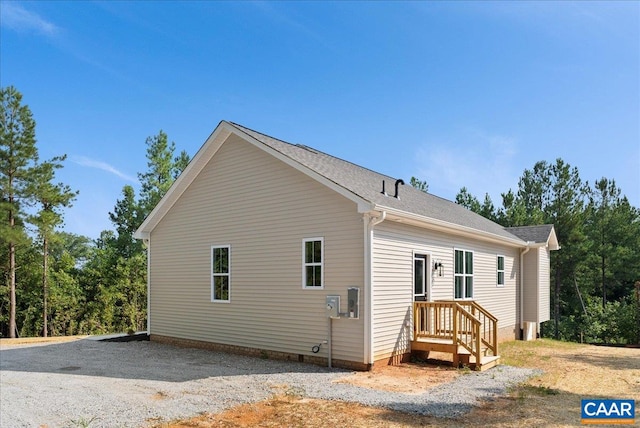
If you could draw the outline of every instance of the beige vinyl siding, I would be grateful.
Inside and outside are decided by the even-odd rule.
[[[361,302],[365,301],[363,285],[363,223],[355,204],[249,143],[232,135],[151,233],[151,334],[306,355],[327,356],[327,346],[323,345],[319,354],[311,354],[311,348],[327,339],[326,295],[341,295],[341,311],[346,312],[347,288],[355,286],[361,289]],[[363,311],[362,304],[360,320],[342,319],[333,321],[333,358],[364,363],[363,336]],[[302,239],[316,237],[324,238],[324,289],[302,289]],[[211,302],[211,246],[230,245],[230,303]]]
[[[396,223],[385,221],[374,228],[373,257],[373,281],[374,293],[373,310],[374,360],[409,351],[410,346],[413,296],[413,252],[430,255],[428,270],[431,287],[431,300],[454,300],[454,248],[474,252],[474,299],[492,313],[499,319],[499,328],[514,326],[518,319],[517,281],[518,277],[519,251],[515,248],[491,244]],[[496,269],[497,255],[503,255],[505,259],[505,287],[496,287]],[[443,277],[432,271],[433,262],[438,260],[443,264]]]
[[[525,254],[523,263],[524,267],[523,321],[526,322],[538,322],[539,288],[538,266],[539,264],[539,250],[534,248]]]
[[[542,247],[538,249],[539,257],[539,267],[540,277],[538,281],[539,285],[539,291],[538,322],[544,322],[550,320],[550,251],[548,247]]]

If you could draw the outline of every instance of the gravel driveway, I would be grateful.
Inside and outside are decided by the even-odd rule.
[[[142,427],[152,423],[193,416],[203,412],[214,413],[243,403],[260,401],[274,394],[289,391],[315,398],[345,400],[397,410],[447,417],[455,417],[470,410],[481,399],[503,394],[508,386],[518,383],[537,373],[533,370],[500,366],[481,373],[472,373],[418,395],[386,392],[332,382],[352,372],[293,362],[286,362],[247,357],[203,350],[179,348],[146,341],[117,343],[84,339],[79,341],[33,346],[3,346],[0,351],[0,427],[35,427],[43,425],[50,427]]]

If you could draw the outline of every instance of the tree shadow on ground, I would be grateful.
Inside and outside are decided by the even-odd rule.
[[[533,387],[525,385],[515,388],[509,396],[496,397],[483,401],[462,416],[450,418],[438,418],[430,416],[413,415],[410,419],[403,413],[390,410],[386,410],[376,416],[387,421],[390,426],[396,426],[400,423],[404,426],[418,427],[431,426],[458,427],[488,427],[557,426],[581,426],[581,399],[608,399],[613,398],[594,394],[587,397],[567,392]],[[636,405],[635,422],[640,421],[640,408]],[[458,409],[454,405],[451,409],[451,415],[455,415]]]
[[[17,347],[3,347],[0,351],[0,371],[55,373],[62,373],[71,375],[180,382],[213,377],[263,375],[287,373],[338,373],[346,371],[293,361],[265,359],[201,349],[177,347],[146,341],[112,342],[84,339],[71,342],[46,344],[39,346]]]
[[[598,367],[611,369],[612,370],[640,370],[640,349],[628,348],[629,352],[625,356],[615,355],[597,354],[589,352],[572,355],[560,356],[554,357],[563,360],[569,360],[573,362],[581,362]]]

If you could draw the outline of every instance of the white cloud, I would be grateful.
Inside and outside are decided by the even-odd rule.
[[[37,14],[29,11],[14,2],[3,1],[1,7],[2,19],[0,19],[1,25],[14,30],[22,32],[36,32],[48,36],[52,36],[59,32],[60,28],[54,24],[46,20]]]
[[[122,179],[134,183],[138,183],[137,179],[120,171],[111,165],[105,162],[100,161],[91,159],[87,157],[81,156],[73,156],[70,160],[75,163],[82,166],[99,169],[107,172],[117,176]]]
[[[496,135],[490,135],[482,131],[472,131],[460,136],[456,136],[451,139],[430,141],[425,142],[416,154],[417,168],[417,177],[428,181],[430,193],[453,200],[461,188],[465,187],[482,202],[487,192],[496,206],[501,204],[500,194],[513,187],[517,181],[518,174],[514,170],[513,164],[517,153],[517,144],[513,138]]]

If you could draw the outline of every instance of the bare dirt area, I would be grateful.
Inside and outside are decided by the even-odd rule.
[[[253,427],[311,427],[346,426],[358,428],[390,428],[434,426],[439,424],[436,418],[398,412],[351,403],[303,398],[286,395],[279,395],[268,400],[254,404],[240,406],[222,413],[213,415],[204,415],[188,420],[167,424],[157,425],[164,428],[197,428],[220,427],[224,428]],[[460,426],[459,422],[450,426]]]
[[[61,343],[70,342],[86,338],[87,336],[56,336],[52,337],[36,337],[14,338],[4,338],[0,339],[0,346],[4,348],[8,348],[14,346],[20,346],[37,345],[57,343]]]
[[[289,426],[322,427],[336,424],[358,427],[478,426],[519,427],[525,426],[558,427],[580,426],[580,402],[582,398],[623,398],[640,400],[640,349],[573,344],[548,340],[540,340],[532,342],[510,342],[503,345],[500,351],[503,364],[543,369],[544,373],[512,389],[508,395],[487,401],[469,413],[456,419],[440,418],[410,414],[338,401],[312,400],[286,391],[265,401],[239,406],[218,414],[204,414],[195,418],[157,426],[173,428],[194,427],[272,427]],[[464,375],[464,371],[430,365],[408,365],[388,367],[369,373],[358,373],[340,380],[369,388],[396,391],[406,391],[415,388],[437,387],[439,382],[447,382],[456,377]],[[636,405],[636,422],[640,420],[640,406]],[[423,376],[430,379],[416,379]]]
[[[347,377],[335,381],[335,383],[345,383],[362,387],[393,392],[400,392],[410,394],[422,394],[427,390],[440,384],[450,382],[460,375],[461,371],[453,369],[450,365],[444,364],[430,364],[406,363],[398,366],[386,366],[376,367],[372,372],[357,372]]]
[[[574,344],[547,340],[539,340],[534,342],[511,342],[503,346],[504,363],[514,365],[536,367],[546,371],[543,375],[534,378],[514,390],[508,397],[504,397],[469,414],[469,418],[484,420],[495,420],[498,426],[509,427],[524,426],[580,426],[580,404],[582,398],[616,398],[636,400],[636,423],[640,422],[640,409],[637,404],[640,400],[640,348],[611,347]]]

